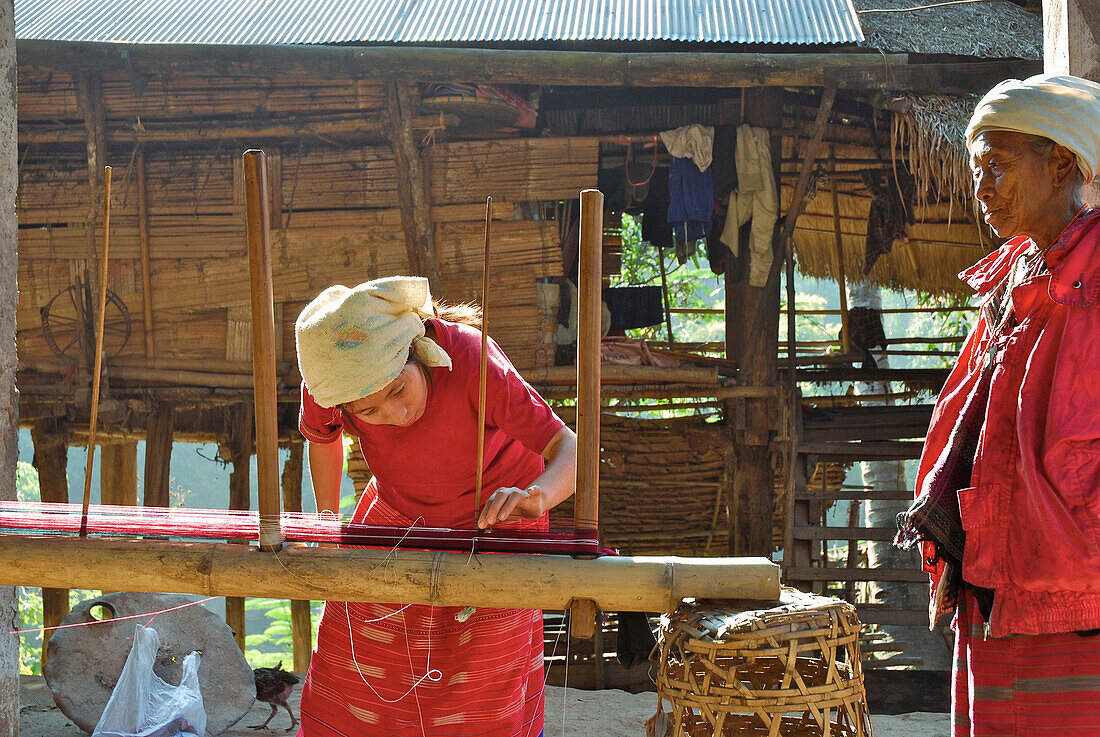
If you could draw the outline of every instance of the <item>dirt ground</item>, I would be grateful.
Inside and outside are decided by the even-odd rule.
[[[549,686],[547,690],[545,737],[645,737],[644,722],[656,710],[656,693],[631,694],[621,690],[585,691]],[[57,710],[43,678],[24,675],[21,682],[21,701],[19,733],[21,737],[80,737],[85,734]],[[875,737],[949,737],[949,715],[917,713],[893,716],[873,715],[872,721]],[[267,704],[257,702],[249,713],[233,728],[223,733],[224,737],[253,737],[262,733],[247,727],[262,723],[271,711]],[[281,708],[270,724],[275,734],[281,734],[290,724],[287,714]],[[290,700],[296,713],[298,708],[298,690]]]

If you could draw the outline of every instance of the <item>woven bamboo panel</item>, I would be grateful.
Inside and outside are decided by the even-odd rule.
[[[112,75],[104,76],[102,88],[103,102],[108,118],[140,118],[147,121],[162,119],[178,120],[197,117],[232,116],[297,115],[311,113],[333,113],[384,108],[384,89],[381,83],[361,80],[237,77],[178,76],[160,75],[144,78],[139,94],[130,75]],[[52,122],[81,120],[73,78],[69,75],[20,69],[18,77],[20,122],[42,120]]]
[[[667,701],[672,709],[671,737],[726,737],[756,735],[772,737],[872,737],[859,645],[860,624],[854,608],[847,603],[785,589],[779,607],[741,612],[719,602],[688,602],[663,618],[659,636],[659,670],[657,680],[659,704]]]
[[[602,544],[630,555],[663,554],[696,556],[725,554],[729,527],[728,508],[724,495],[726,441],[721,426],[704,422],[698,418],[659,420],[629,418],[604,414],[601,418],[600,507],[599,527]],[[555,516],[572,516],[571,501],[555,509]]]
[[[496,199],[514,201],[550,201],[576,198],[580,190],[596,186],[598,159],[598,141],[593,138],[532,138],[488,141],[454,142],[435,146],[430,153],[430,191],[433,204],[451,204],[483,201],[490,194]]]
[[[296,149],[288,146],[283,148],[281,166],[281,195],[284,209],[302,210],[364,208],[376,209],[397,207],[397,177],[392,153],[388,147],[311,148],[298,153]]]

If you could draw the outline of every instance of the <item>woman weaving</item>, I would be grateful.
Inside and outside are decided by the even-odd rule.
[[[305,307],[296,324],[298,359],[303,378],[300,429],[310,442],[308,456],[318,510],[337,510],[343,462],[342,433],[356,437],[373,476],[355,509],[353,521],[371,524],[452,528],[499,527],[547,530],[547,511],[574,493],[577,438],[518,373],[494,341],[489,340],[482,507],[477,511],[475,498],[481,335],[467,309],[441,308],[437,316],[425,278],[397,277],[368,282],[353,288],[332,286]],[[303,691],[300,735],[307,737],[364,736],[538,737],[543,727],[542,613],[538,610],[461,608],[395,604],[328,602],[320,623],[317,644]]]

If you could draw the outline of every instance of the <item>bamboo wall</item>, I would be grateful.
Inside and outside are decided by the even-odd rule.
[[[146,215],[152,287],[152,328],[156,358],[242,360],[248,357],[247,311],[248,285],[244,232],[242,150],[260,143],[269,155],[274,291],[282,321],[280,361],[294,364],[293,321],[305,302],[332,283],[354,284],[370,278],[408,272],[394,158],[387,142],[372,140],[351,142],[304,137],[294,140],[189,141],[145,147]],[[535,339],[540,319],[535,283],[562,273],[557,223],[522,219],[517,202],[568,199],[596,182],[598,145],[593,138],[538,138],[442,142],[441,136],[423,151],[441,282],[438,296],[454,301],[479,297],[485,196],[493,194],[501,222],[494,227],[490,330],[521,370],[551,363],[553,354]],[[101,82],[108,137],[106,162],[114,167],[109,284],[129,311],[133,334],[122,355],[144,356],[144,339],[136,148],[116,131],[156,125],[200,126],[254,121],[258,130],[283,116],[328,116],[353,112],[380,114],[386,103],[383,85],[366,81],[185,77],[132,80],[125,74],[106,74]],[[92,208],[84,141],[62,144],[33,143],[22,146],[18,206],[20,220],[18,334],[20,357],[52,357],[42,333],[39,311],[54,296],[72,284],[90,264],[85,222]],[[84,131],[77,81],[67,75],[20,72],[19,93],[20,132],[53,130]]]

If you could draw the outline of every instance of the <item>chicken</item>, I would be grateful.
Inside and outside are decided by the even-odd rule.
[[[286,709],[292,720],[291,726],[284,731],[289,732],[297,726],[298,721],[290,707],[287,700],[299,678],[292,673],[284,670],[281,661],[275,668],[260,668],[254,669],[254,673],[256,688],[256,699],[271,704],[271,713],[263,724],[250,726],[251,729],[267,729],[267,725],[276,714],[277,706],[281,705]]]

